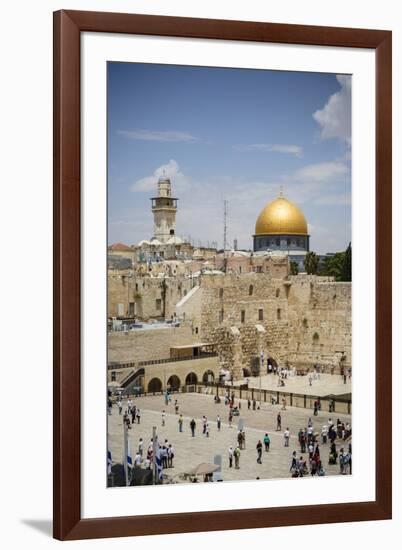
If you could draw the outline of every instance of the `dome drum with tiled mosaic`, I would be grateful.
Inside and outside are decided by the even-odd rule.
[[[277,198],[266,205],[260,213],[257,219],[253,239],[255,252],[270,250],[286,251],[293,256],[300,256],[300,261],[309,249],[309,238],[307,222],[301,210],[293,203],[281,195]]]

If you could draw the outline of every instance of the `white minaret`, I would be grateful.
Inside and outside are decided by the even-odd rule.
[[[164,175],[158,179],[158,193],[156,197],[151,198],[152,204],[152,210],[154,218],[154,238],[158,239],[161,243],[166,243],[171,237],[175,235],[175,227],[177,207],[177,198],[171,197],[171,182],[169,178]]]

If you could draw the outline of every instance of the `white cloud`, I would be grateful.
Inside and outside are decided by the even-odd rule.
[[[302,157],[303,152],[303,148],[297,145],[287,144],[268,144],[260,143],[258,144],[240,145],[233,147],[237,150],[242,152],[251,151],[273,152],[277,152],[286,154],[290,154],[294,155],[298,157]]]
[[[321,138],[324,139],[338,138],[344,141],[349,145],[351,144],[351,76],[345,75],[337,75],[337,79],[341,87],[339,91],[330,96],[324,108],[315,112],[312,116],[321,127]]]
[[[295,180],[299,180],[305,182],[315,182],[324,183],[335,179],[345,175],[349,172],[349,167],[342,161],[332,161],[328,162],[318,163],[307,165],[297,170],[291,175],[290,179]]]
[[[147,176],[136,181],[130,187],[131,192],[147,192],[156,191],[158,179],[163,175],[164,175],[170,178],[172,182],[173,191],[185,189],[189,184],[189,181],[181,171],[177,162],[173,158],[166,164],[162,165],[155,169],[152,175]]]
[[[222,247],[223,225],[223,199],[229,200],[228,231],[228,240],[232,245],[234,237],[238,239],[239,247],[251,248],[257,217],[264,205],[279,195],[282,183],[284,187],[284,195],[290,200],[301,206],[312,226],[308,228],[312,236],[314,249],[319,251],[336,250],[343,248],[343,240],[351,239],[346,228],[339,228],[333,217],[339,214],[339,206],[345,209],[350,202],[349,189],[350,168],[348,161],[342,158],[331,162],[310,164],[282,176],[277,181],[240,178],[235,175],[225,176],[212,176],[205,180],[191,178],[183,173],[177,161],[172,159],[167,163],[156,168],[152,174],[135,182],[130,189],[135,192],[143,192],[145,197],[155,193],[158,178],[164,173],[171,178],[173,194],[180,199],[177,215],[176,226],[177,234],[187,239],[190,234],[197,245],[200,239],[205,244],[217,241],[218,246]],[[142,201],[134,217],[142,226],[135,227],[118,221],[110,224],[112,240],[132,243],[152,236],[152,216],[147,200],[145,210]],[[333,231],[337,231],[336,236],[337,242],[331,244],[328,240]],[[122,220],[131,220],[124,216]]]
[[[176,131],[156,131],[141,129],[137,129],[135,130],[118,130],[117,134],[132,140],[148,141],[167,142],[183,142],[190,143],[199,141],[199,139],[192,135],[186,132]]]

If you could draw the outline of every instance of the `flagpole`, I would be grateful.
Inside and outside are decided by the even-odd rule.
[[[157,444],[157,437],[156,428],[154,425],[152,430],[153,438],[152,436],[153,444],[153,459],[154,483],[156,486],[157,480],[157,466],[156,462]]]
[[[260,360],[259,379],[259,398],[260,404],[259,402],[260,408],[261,411],[261,396],[262,392],[261,383],[261,372],[263,368],[264,360],[264,354],[262,350],[261,349],[260,356]]]
[[[123,442],[124,446],[123,463],[124,467],[125,483],[127,487],[129,485],[128,478],[128,430],[126,421],[123,418],[123,422],[124,444]]]

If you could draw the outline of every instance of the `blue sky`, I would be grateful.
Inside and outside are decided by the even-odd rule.
[[[176,233],[205,245],[214,241],[221,247],[223,239],[223,200],[229,201],[228,230],[229,243],[236,237],[240,248],[251,249],[256,217],[266,203],[277,197],[282,185],[285,196],[299,205],[308,220],[311,237],[311,249],[321,253],[344,250],[351,239],[351,174],[350,170],[351,92],[351,77],[327,74],[122,63],[108,63],[108,243],[119,242],[131,244],[152,236],[153,224],[149,198],[155,194],[158,176],[164,172],[171,177],[173,194],[180,199],[176,222]]]

